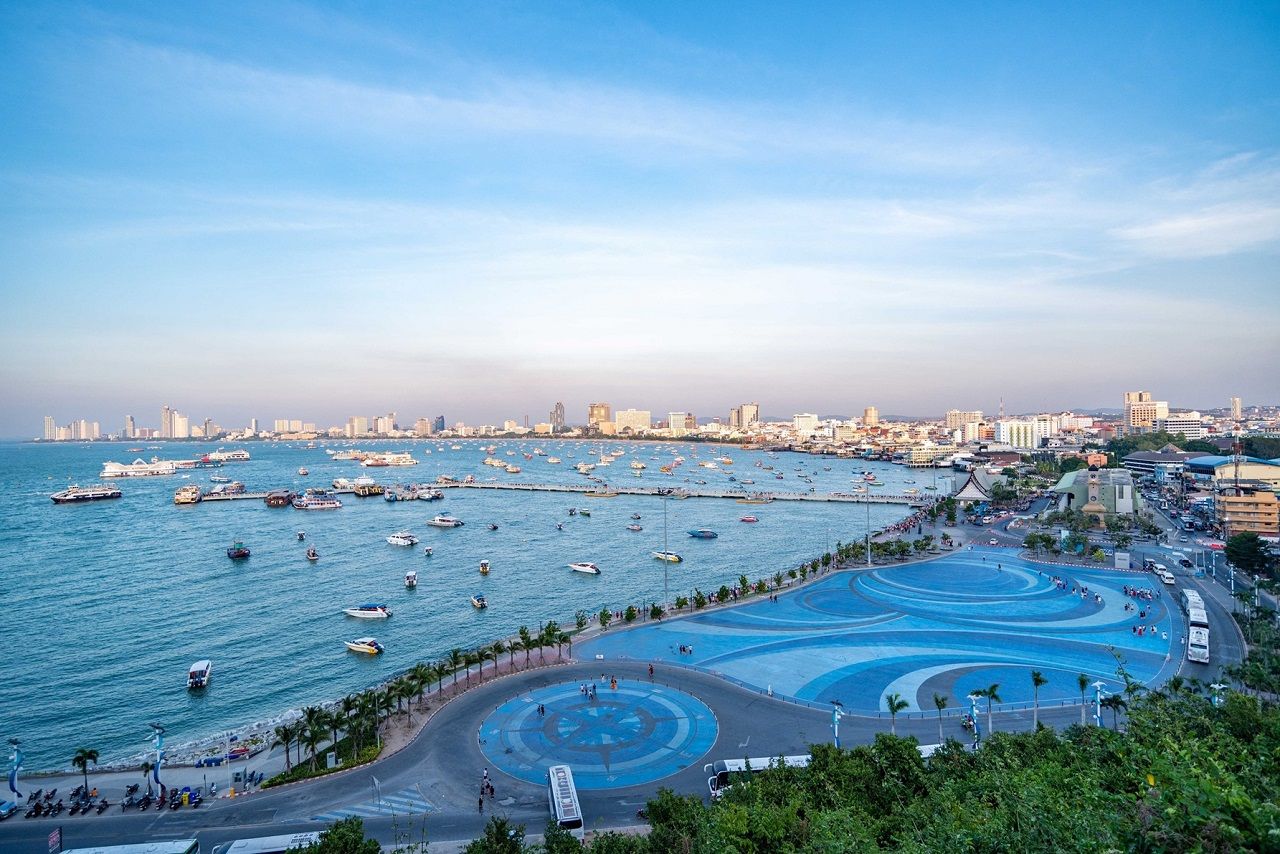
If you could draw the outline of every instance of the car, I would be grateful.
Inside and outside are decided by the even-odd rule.
[[[11,801],[0,801],[0,819],[6,818],[16,813],[18,809],[18,805]]]
[[[988,544],[994,546],[998,545],[999,544],[997,539],[993,538],[991,538]]]

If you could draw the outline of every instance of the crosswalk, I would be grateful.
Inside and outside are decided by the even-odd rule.
[[[435,811],[435,807],[423,797],[419,789],[415,786],[365,802],[324,813],[313,817],[319,821],[333,821],[354,816],[365,818],[396,815],[403,816],[429,813]]]

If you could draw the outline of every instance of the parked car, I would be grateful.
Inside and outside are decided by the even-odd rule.
[[[17,804],[11,801],[0,801],[0,820],[7,818],[17,812],[18,808]]]
[[[997,539],[992,537],[989,541],[989,545],[994,546],[998,545],[999,544]]]

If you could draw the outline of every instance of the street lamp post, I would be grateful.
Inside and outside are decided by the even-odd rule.
[[[12,753],[10,759],[10,767],[8,775],[8,783],[10,791],[15,795],[15,799],[21,798],[21,794],[17,788],[17,776],[22,767],[23,755],[20,749],[20,740],[16,738],[10,738],[9,743],[12,748]]]
[[[865,541],[867,566],[869,569],[872,565],[870,542],[870,504],[869,493],[864,501],[866,509],[866,518]]]
[[[1229,686],[1219,682],[1217,682],[1210,685],[1209,687],[1213,693],[1211,699],[1212,705],[1216,708],[1221,705],[1221,692]]]
[[[839,733],[839,723],[843,713],[843,708],[842,703],[838,700],[831,701],[833,707],[832,714],[832,723],[834,735],[834,745],[838,750],[840,746]]]
[[[1101,703],[1102,697],[1102,690],[1106,684],[1100,680],[1092,684],[1095,690],[1095,725],[1101,727],[1102,723]]]
[[[152,737],[156,750],[156,757],[152,772],[154,781],[158,787],[162,787],[160,776],[161,765],[164,757],[163,748],[164,742],[165,728],[161,725],[157,723],[150,723],[149,726],[153,733]]]
[[[972,721],[974,729],[974,741],[976,745],[981,739],[981,732],[977,707],[977,703],[979,699],[979,694],[972,693],[967,696],[970,704],[970,718]]]

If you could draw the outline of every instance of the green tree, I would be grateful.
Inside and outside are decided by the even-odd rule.
[[[678,595],[673,603],[678,611],[683,610],[689,606],[689,599],[682,595]]]
[[[273,747],[278,744],[284,747],[285,770],[286,774],[291,770],[290,753],[290,748],[295,736],[295,729],[290,725],[286,723],[275,727],[273,731],[274,738]],[[147,771],[144,770],[144,777]]]
[[[612,618],[612,614],[611,610],[607,608],[603,608],[599,614],[599,622],[602,629],[608,628],[607,627]]]
[[[569,830],[562,827],[554,820],[548,820],[544,832],[544,840],[538,854],[576,854],[583,851],[583,846],[572,834]],[[594,844],[591,850],[595,850]]]
[[[337,821],[326,830],[321,832],[319,840],[307,846],[305,850],[310,854],[380,854],[381,848],[377,840],[365,838],[362,819],[358,817],[349,817]]]
[[[578,631],[582,631],[587,625],[589,621],[589,614],[584,610],[579,609],[575,614],[575,626]]]
[[[890,693],[885,698],[886,709],[891,714],[891,733],[896,736],[896,715],[908,707],[909,703],[905,700],[897,693]]]
[[[525,652],[526,668],[529,664],[530,656],[533,646],[533,638],[527,626],[522,625],[518,629],[518,634],[522,647]]]
[[[649,613],[649,617],[651,620],[660,621],[665,613],[664,609],[656,603],[651,603],[651,607]]]
[[[624,621],[628,624],[632,623],[637,619],[638,615],[637,609],[632,605],[628,605],[624,612],[623,617]]]
[[[1039,708],[1038,693],[1040,688],[1049,681],[1044,677],[1041,671],[1035,670],[1031,670],[1031,679],[1033,686],[1033,729],[1039,729],[1038,716]]]
[[[454,648],[449,651],[448,656],[448,665],[453,677],[452,682],[455,689],[458,678],[458,670],[464,665],[464,654],[460,648]]]
[[[729,601],[731,597],[731,592],[726,585],[722,585],[717,592],[717,601],[721,603]]]
[[[1127,708],[1127,704],[1123,696],[1119,694],[1112,694],[1102,699],[1100,705],[1104,708],[1108,709],[1112,712],[1113,718],[1113,730],[1118,730],[1118,714],[1120,710]]]
[[[1087,700],[1086,693],[1090,683],[1087,674],[1081,673],[1077,677],[1077,684],[1081,699],[1081,726],[1085,726],[1086,722]]]
[[[90,764],[97,765],[99,754],[98,750],[84,747],[79,747],[72,760],[73,767],[81,770],[84,776],[84,787],[87,794],[89,789],[87,781],[87,769]]]
[[[525,829],[523,825],[513,825],[507,818],[495,815],[485,824],[482,836],[469,844],[464,850],[465,854],[521,854],[525,851],[524,840]]]
[[[992,705],[1002,701],[998,692],[999,684],[997,683],[977,692],[987,700],[987,721],[988,725],[987,729],[988,737],[994,733],[993,726]]]
[[[1274,568],[1275,558],[1266,542],[1255,532],[1244,532],[1232,536],[1226,541],[1225,552],[1227,560],[1238,569],[1256,576],[1265,576],[1274,578]]]
[[[938,743],[942,745],[945,741],[943,734],[943,710],[948,706],[948,697],[942,694],[934,693],[932,698],[938,714]]]
[[[746,574],[740,574],[738,581],[738,590],[744,594],[749,591],[750,587]]]
[[[707,606],[707,596],[699,589],[695,589],[693,602],[695,609],[701,610]]]

